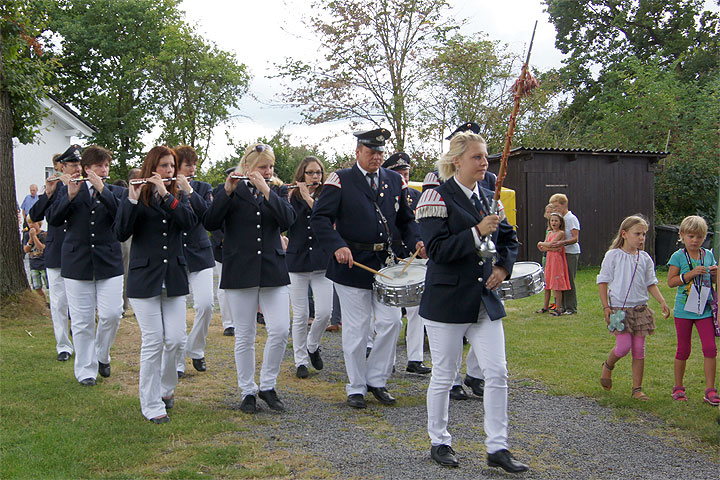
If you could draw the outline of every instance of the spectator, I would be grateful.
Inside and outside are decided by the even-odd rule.
[[[48,289],[48,281],[45,266],[44,254],[46,233],[41,229],[41,224],[38,222],[33,222],[29,216],[26,218],[29,228],[29,230],[23,234],[23,251],[29,255],[31,288],[37,292],[44,300],[47,300],[43,291],[43,286]]]
[[[30,194],[25,197],[21,205],[22,214],[22,218],[26,219],[29,212],[32,207],[39,199],[38,194],[38,186],[35,184],[31,184],[29,188]]]
[[[553,241],[550,248],[565,247],[565,254],[567,262],[570,282],[570,290],[566,291],[563,297],[564,308],[563,315],[571,315],[577,313],[577,297],[575,281],[575,277],[577,270],[580,252],[579,238],[580,224],[578,219],[568,208],[568,200],[566,195],[559,193],[550,196],[549,202],[555,207],[555,211],[563,216],[565,224],[565,236],[563,240]]]

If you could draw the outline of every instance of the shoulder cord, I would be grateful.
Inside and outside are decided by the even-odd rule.
[[[387,239],[387,246],[386,251],[388,255],[386,258],[386,262],[387,266],[397,263],[396,259],[391,247],[392,243],[392,236],[390,228],[386,218],[381,211],[376,201],[372,201],[377,213],[381,216],[380,217],[386,231]]]

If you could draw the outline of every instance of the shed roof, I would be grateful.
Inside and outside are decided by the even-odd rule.
[[[651,157],[651,161],[656,162],[662,158],[668,156],[671,152],[664,152],[644,150],[599,149],[573,148],[546,147],[542,148],[520,146],[512,149],[510,152],[510,157],[529,152],[556,153],[580,154],[597,155],[615,155],[636,156]],[[488,161],[494,161],[501,159],[501,153],[497,153],[488,156]]]

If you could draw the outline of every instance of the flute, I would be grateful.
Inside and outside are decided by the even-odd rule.
[[[306,184],[307,187],[315,186],[319,186],[323,184],[320,182],[312,182],[314,183]],[[287,188],[290,189],[298,188],[298,185],[296,184],[286,184]]]
[[[78,177],[70,180],[71,181],[77,183],[88,180],[90,179],[87,177]],[[107,176],[101,176],[103,177],[98,177],[102,180],[107,180],[111,177]],[[59,180],[59,176],[58,178],[57,180]],[[55,181],[57,181],[56,180],[52,180]]]
[[[132,185],[144,184],[148,183],[148,179],[134,179],[129,181],[129,184]],[[171,178],[166,178],[162,179],[164,183],[165,182],[176,181],[178,177],[169,177]],[[195,178],[195,176],[187,176],[186,179],[191,179]]]
[[[246,176],[232,175],[229,177],[233,179],[244,180],[250,180],[250,178]],[[266,184],[267,183],[270,183],[274,180],[270,179],[265,179]]]

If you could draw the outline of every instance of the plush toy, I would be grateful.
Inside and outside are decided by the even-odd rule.
[[[620,332],[624,330],[625,328],[623,321],[625,318],[625,313],[623,310],[619,310],[609,315],[610,322],[608,326],[609,331],[613,331],[616,330]]]

